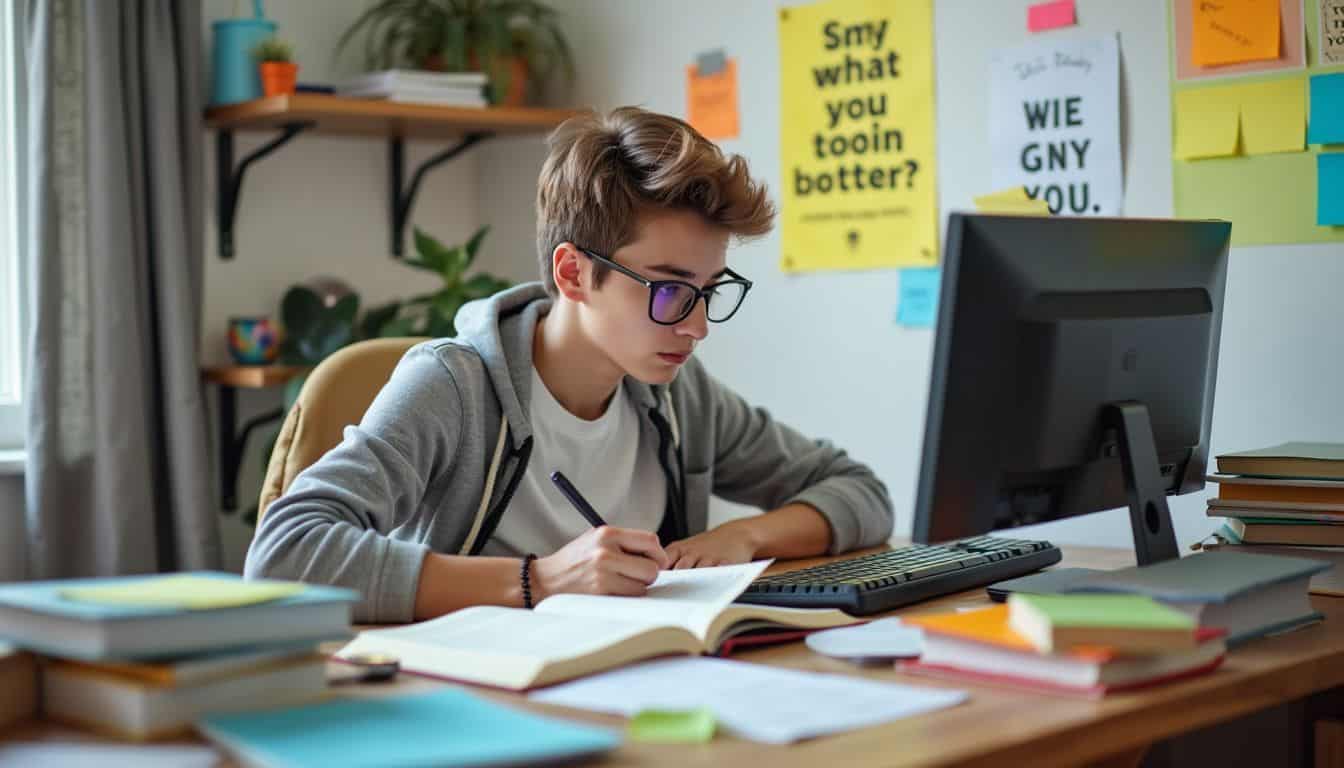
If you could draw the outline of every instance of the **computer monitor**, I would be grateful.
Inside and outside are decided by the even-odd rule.
[[[1201,490],[1207,462],[1230,229],[1228,222],[952,214],[949,221],[913,534],[919,543],[939,542],[1129,505],[1139,565],[1179,557],[1165,496]]]

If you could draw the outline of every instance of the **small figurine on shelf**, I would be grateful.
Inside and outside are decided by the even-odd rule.
[[[230,317],[228,325],[228,344],[230,353],[236,363],[243,365],[266,365],[276,361],[280,349],[279,336],[274,325],[269,316],[256,316]]]
[[[263,93],[267,97],[295,93],[297,79],[298,65],[292,61],[293,55],[293,45],[276,37],[271,37],[258,44],[252,53],[258,62],[259,72]]]

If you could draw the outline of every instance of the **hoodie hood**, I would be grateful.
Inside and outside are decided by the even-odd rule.
[[[455,317],[456,340],[473,348],[480,356],[511,429],[513,447],[517,448],[533,434],[527,409],[531,394],[532,346],[537,322],[550,311],[553,301],[540,282],[531,282],[512,287],[489,297],[464,304]],[[645,407],[659,408],[663,388],[646,384],[626,375],[624,383],[628,394]]]
[[[458,341],[472,347],[480,356],[504,414],[510,424],[513,446],[517,448],[532,435],[532,431],[526,403],[530,402],[532,359],[532,343],[537,323],[550,309],[553,302],[540,282],[522,284],[464,305],[454,318]]]

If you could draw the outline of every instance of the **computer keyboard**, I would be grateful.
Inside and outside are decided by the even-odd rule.
[[[1061,551],[1049,542],[980,536],[937,545],[914,544],[882,552],[761,577],[754,581],[737,600],[741,602],[801,608],[835,607],[857,615],[876,613],[920,601],[1023,575],[1061,561]]]

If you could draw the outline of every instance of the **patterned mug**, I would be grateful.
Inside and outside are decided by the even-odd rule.
[[[228,342],[229,350],[234,360],[240,365],[261,365],[273,363],[277,358],[279,351],[279,335],[275,325],[268,316],[255,316],[251,317],[230,317],[228,324]]]

